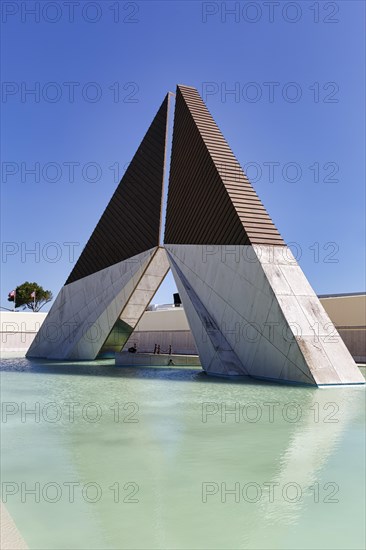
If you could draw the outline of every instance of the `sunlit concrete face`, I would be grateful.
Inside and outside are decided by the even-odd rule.
[[[202,366],[210,375],[249,376],[272,380],[315,385],[350,384],[364,383],[363,377],[288,247],[284,246],[254,245],[242,246],[166,245],[170,263],[200,355]]]
[[[101,353],[112,350],[119,351],[130,336],[165,276],[169,268],[165,250],[161,246],[148,251],[64,286],[61,290],[46,319],[27,353],[27,357],[42,357],[50,359],[83,360],[93,360]]]
[[[120,315],[113,327],[111,332],[99,352],[100,355],[111,353],[119,352],[132,334],[135,328],[166,275],[169,269],[169,264],[166,253],[163,247],[158,247],[151,258],[138,282],[134,287],[133,292],[124,306]]]
[[[27,357],[42,357],[50,359],[85,360],[95,359],[122,312],[128,307],[130,299],[154,256],[157,249],[152,249],[64,286],[61,290],[46,319],[27,353]]]

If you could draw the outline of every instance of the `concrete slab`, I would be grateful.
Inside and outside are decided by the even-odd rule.
[[[201,367],[200,359],[198,355],[178,355],[174,354],[170,355],[166,354],[151,354],[137,353],[122,352],[116,353],[115,360],[116,366],[154,366],[159,367],[164,366],[179,367],[177,366],[190,367]]]

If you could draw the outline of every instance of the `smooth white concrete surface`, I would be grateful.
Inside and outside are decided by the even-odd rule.
[[[91,360],[95,358],[109,334],[128,302],[155,253],[158,248],[154,248],[64,286],[57,297],[45,321],[27,353],[27,357],[41,357],[51,359],[84,360]]]
[[[269,379],[318,385],[364,383],[363,377],[288,247],[260,245],[231,247],[221,246],[209,247],[194,245],[166,245],[168,256],[204,369],[210,374],[240,374]],[[331,327],[333,337],[329,339],[329,327]]]
[[[161,331],[185,331],[190,330],[186,315],[183,307],[173,307],[170,309],[150,311],[146,311],[136,327],[136,331],[144,332]]]
[[[134,329],[142,317],[147,307],[166,275],[169,269],[169,264],[165,250],[161,247],[159,247],[151,259],[123,310],[120,316],[121,320],[127,323]]]
[[[230,375],[247,375],[248,372],[240,361],[215,318],[204,305],[204,298],[202,301],[202,296],[205,289],[203,285],[199,285],[200,297],[197,293],[177,264],[172,257],[170,257],[171,267],[184,305],[189,319],[198,350],[201,362],[207,372],[216,374],[218,373]],[[220,306],[224,309],[226,304],[222,303]]]

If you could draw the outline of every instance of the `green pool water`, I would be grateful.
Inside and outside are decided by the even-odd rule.
[[[364,549],[365,485],[365,386],[318,389],[251,382],[235,382],[209,378],[198,369],[138,368],[115,367],[110,361],[76,364],[8,359],[2,361],[1,384],[2,411],[1,434],[2,497],[21,534],[31,549]]]

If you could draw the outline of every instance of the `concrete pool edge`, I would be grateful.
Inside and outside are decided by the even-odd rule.
[[[115,366],[139,366],[144,367],[155,366],[160,367],[164,366],[185,367],[201,367],[199,356],[197,355],[171,354],[172,355],[164,354],[135,353],[123,352],[119,352],[115,354]]]
[[[28,550],[29,548],[27,544],[23,538],[14,521],[5,506],[3,502],[0,501],[0,530],[1,534],[0,539],[0,550]]]

